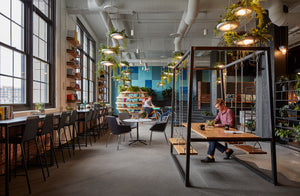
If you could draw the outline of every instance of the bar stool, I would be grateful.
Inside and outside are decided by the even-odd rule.
[[[87,147],[87,137],[89,137],[91,147],[92,145],[91,135],[89,131],[90,129],[89,122],[91,121],[93,112],[91,109],[88,113],[88,114],[85,115],[85,118],[81,118],[76,121],[79,122],[83,122],[85,127],[84,130],[84,132],[82,133],[78,133],[78,136],[85,139],[86,145]]]
[[[79,150],[81,150],[80,143],[78,135],[78,131],[76,131],[76,122],[77,118],[78,114],[77,116],[77,111],[75,110],[73,110],[69,119],[69,122],[68,122],[64,125],[67,126],[69,130],[72,141],[73,154],[75,154],[75,140],[76,138],[79,148]],[[71,127],[72,125],[72,131],[71,129],[70,125]]]
[[[39,117],[37,116],[29,116],[31,117],[27,117],[27,118],[24,130],[22,135],[17,136],[13,136],[9,138],[9,143],[12,144],[19,144],[21,148],[22,155],[22,159],[23,165],[25,172],[27,182],[29,193],[31,193],[31,188],[28,173],[27,165],[26,160],[25,149],[25,142],[29,142],[33,140],[35,141],[35,143],[37,150],[37,154],[42,172],[44,181],[46,181],[46,179],[42,164],[42,162],[39,147],[38,148],[37,136],[36,138],[38,127],[39,121]],[[29,156],[29,155],[30,154],[26,155]]]
[[[47,135],[49,135],[50,141],[50,149],[52,157],[51,156],[52,160],[54,157],[56,164],[56,165],[58,169],[59,167],[56,155],[54,148],[53,135],[53,118],[54,118],[53,114],[46,114],[43,126],[40,132],[37,132],[37,136],[39,136],[41,140],[42,145],[44,150],[45,157],[47,158],[47,140],[46,142]],[[45,141],[43,141],[43,136],[45,137]],[[49,175],[49,170],[47,170],[48,172],[48,177]]]
[[[53,130],[56,131],[57,131],[58,135],[59,142],[58,146],[61,150],[63,162],[65,163],[64,153],[63,150],[64,148],[61,141],[61,129],[63,129],[63,132],[65,136],[65,138],[67,138],[65,130],[65,125],[67,117],[67,113],[66,112],[62,112],[61,117],[60,115],[59,123],[53,126]],[[70,149],[68,149],[69,153],[70,158],[71,156]]]

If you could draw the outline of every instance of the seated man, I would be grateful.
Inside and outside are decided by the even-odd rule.
[[[228,109],[225,105],[225,104],[224,100],[220,99],[217,99],[214,104],[215,106],[219,111],[219,112],[217,116],[214,120],[215,124],[215,126],[219,127],[223,127],[226,125],[228,125],[233,128],[235,127],[235,116],[232,110]],[[208,156],[204,159],[200,161],[206,163],[214,162],[215,161],[214,157],[215,149],[216,147],[221,153],[225,152],[226,154],[224,158],[225,159],[229,159],[230,156],[233,152],[233,150],[225,147],[225,146],[215,141],[211,141],[213,142],[209,142],[209,147],[207,153]],[[220,121],[220,124],[216,124],[219,123]]]
[[[153,111],[153,107],[155,107],[152,103],[152,98],[150,95],[148,98],[144,103],[144,110],[147,114],[149,118],[151,116],[149,116],[152,111]]]

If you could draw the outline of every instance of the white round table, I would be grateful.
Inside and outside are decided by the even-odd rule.
[[[125,119],[123,120],[124,122],[137,123],[137,138],[135,140],[131,140],[129,144],[130,145],[136,142],[139,142],[144,144],[147,145],[146,140],[140,140],[139,137],[139,123],[142,122],[149,122],[153,121],[150,119],[146,119],[140,118],[138,119]]]

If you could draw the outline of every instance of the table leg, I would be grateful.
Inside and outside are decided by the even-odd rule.
[[[9,175],[10,177],[9,170],[9,148],[8,150],[9,144],[9,136],[8,125],[6,125],[5,128],[5,136],[6,140],[5,145],[5,195],[8,196],[9,194]]]
[[[130,145],[134,143],[137,142],[144,143],[142,144],[147,145],[146,140],[140,140],[139,137],[139,123],[137,123],[137,139],[136,140],[132,140],[129,142],[132,142],[128,144]]]

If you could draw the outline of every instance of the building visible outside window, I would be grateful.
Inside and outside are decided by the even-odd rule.
[[[43,102],[49,107],[54,105],[54,94],[49,92],[53,87],[50,82],[54,80],[54,71],[52,76],[50,71],[54,69],[53,63],[54,61],[54,34],[53,27],[55,26],[54,21],[54,0],[7,0],[1,1],[0,12],[0,23],[1,27],[0,36],[0,105],[14,105],[14,110],[34,109],[34,103]]]
[[[77,32],[78,39],[79,41],[82,46],[81,53],[80,53],[82,57],[81,59],[82,63],[82,82],[81,80],[82,91],[77,93],[78,98],[83,102],[85,101],[91,103],[95,102],[95,76],[96,78],[95,70],[96,72],[95,65],[95,42],[84,27],[80,22],[78,19],[78,24],[76,28]]]

